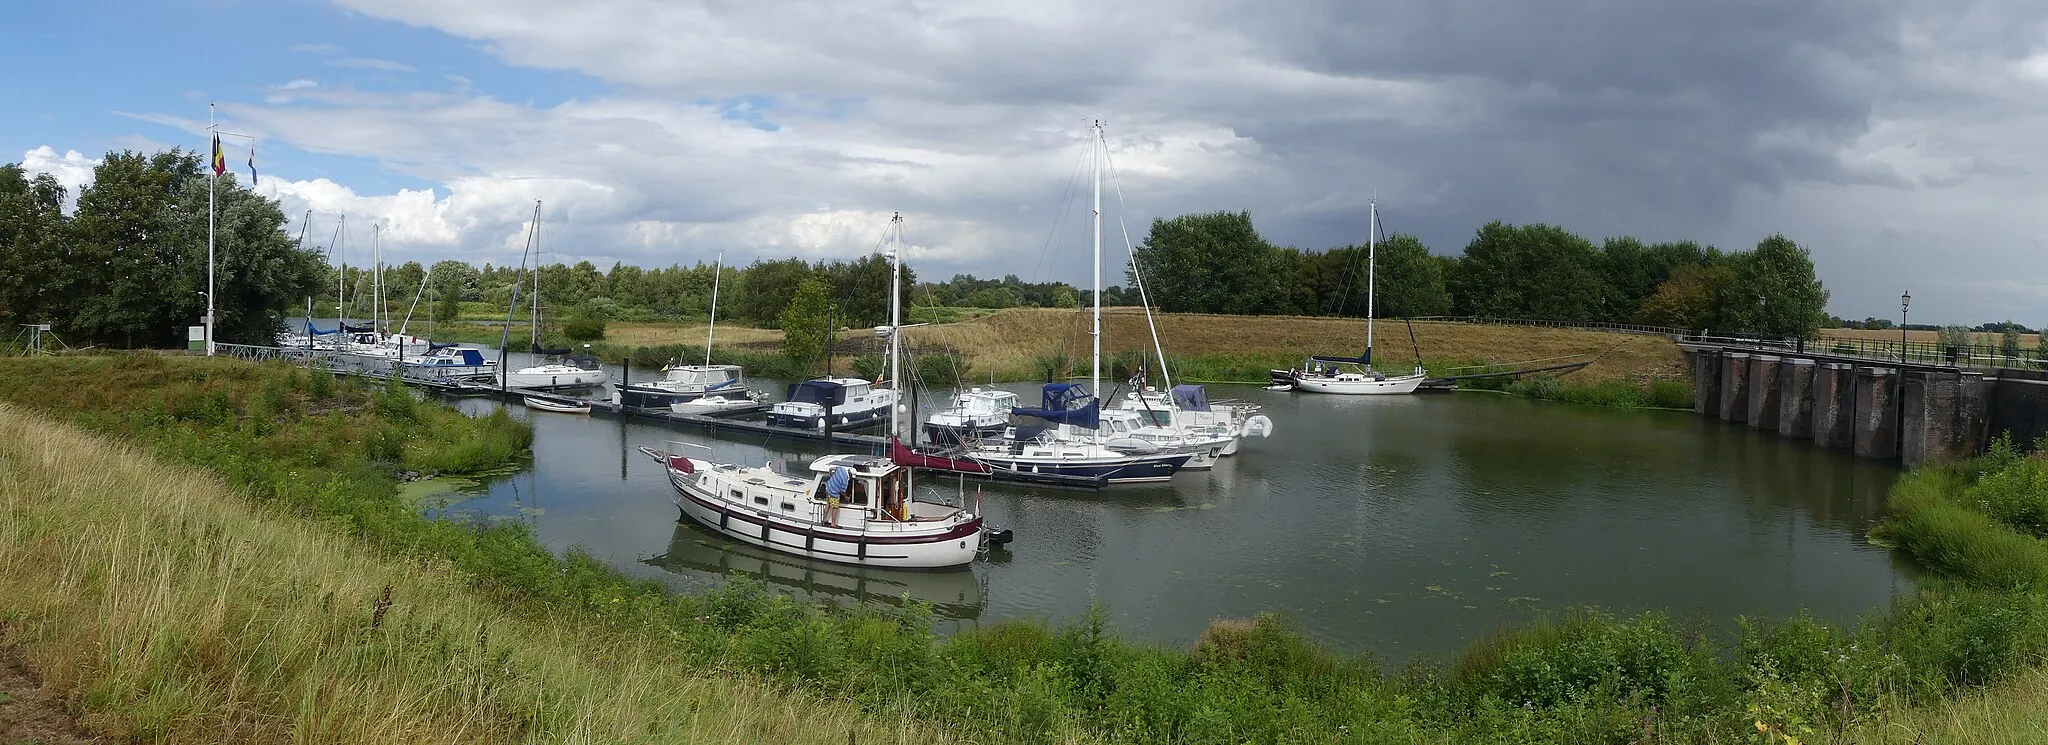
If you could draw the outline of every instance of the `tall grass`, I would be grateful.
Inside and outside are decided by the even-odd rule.
[[[584,613],[536,613],[481,597],[445,560],[397,561],[316,523],[255,508],[218,479],[0,403],[0,627],[10,647],[63,696],[96,734],[119,740],[182,742],[811,742],[933,742],[938,734],[902,720],[876,720],[831,702],[792,695],[771,685],[683,663],[663,634],[629,633]]]

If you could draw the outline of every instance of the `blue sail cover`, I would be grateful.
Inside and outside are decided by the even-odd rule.
[[[788,401],[824,405],[828,403],[836,404],[843,403],[843,395],[840,384],[825,380],[809,380],[791,384],[788,389]]]
[[[429,342],[428,349],[428,354],[438,350],[457,346],[458,343],[437,343]]]
[[[1046,383],[1042,390],[1042,407],[1038,409],[1011,408],[1012,415],[1033,417],[1060,424],[1066,424],[1091,429],[1099,428],[1099,402],[1079,383]]]
[[[309,335],[317,336],[334,334],[339,332],[339,329],[329,330],[324,330],[317,327],[312,322],[308,321],[306,325],[306,329]]]
[[[707,392],[720,389],[736,383],[737,379],[730,379],[711,384],[705,386],[703,390]]]
[[[1210,407],[1207,400],[1205,387],[1201,385],[1179,385],[1173,387],[1171,391],[1173,401],[1178,408],[1187,411],[1209,411]]]

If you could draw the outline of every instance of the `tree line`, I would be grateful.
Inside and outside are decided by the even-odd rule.
[[[1685,329],[1780,335],[1809,335],[1823,324],[1828,293],[1817,278],[1808,250],[1779,234],[1763,239],[1753,250],[1728,252],[1689,241],[1647,243],[1628,237],[1608,238],[1599,245],[1556,226],[1537,224],[1514,226],[1496,220],[1478,229],[1459,256],[1438,256],[1413,234],[1394,234],[1376,246],[1376,317],[1411,317],[1447,315],[1645,324]],[[1154,220],[1145,242],[1134,250],[1151,302],[1167,312],[1361,316],[1367,315],[1368,247],[1352,244],[1316,251],[1271,244],[1257,233],[1248,212],[1214,212]]]

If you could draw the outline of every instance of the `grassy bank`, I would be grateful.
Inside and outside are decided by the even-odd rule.
[[[157,660],[136,640],[109,657],[78,641],[154,633],[144,624],[64,636],[126,591],[218,576],[175,613],[131,615],[210,625],[151,668],[160,684],[116,689],[128,697],[78,698],[87,711],[118,711],[146,723],[186,720],[145,714],[209,685],[220,725],[286,727],[329,692],[292,660],[314,658],[366,667],[323,672],[440,681],[452,692],[365,681],[364,718],[379,710],[367,697],[421,703],[406,722],[426,739],[616,739],[710,711],[681,683],[733,676],[793,687],[822,716],[868,717],[918,741],[912,720],[976,742],[1354,742],[1623,743],[1762,742],[1758,727],[1816,742],[1910,741],[1940,725],[1985,741],[2023,741],[2020,716],[1964,713],[2016,710],[2004,692],[2048,650],[2048,603],[2030,577],[2038,553],[2036,462],[2001,451],[1965,466],[1917,472],[1902,483],[1885,536],[1924,561],[1943,579],[1854,625],[1807,619],[1745,620],[1734,635],[1656,613],[1625,617],[1584,610],[1497,634],[1456,657],[1387,670],[1370,657],[1330,654],[1276,616],[1215,622],[1191,650],[1124,641],[1099,611],[1067,623],[1008,622],[936,639],[924,613],[805,605],[745,583],[699,596],[668,596],[579,554],[553,558],[516,525],[482,527],[426,522],[391,496],[389,472],[440,449],[407,436],[365,456],[344,447],[280,447],[301,437],[289,423],[259,437],[251,410],[281,390],[283,419],[363,432],[415,432],[401,423],[438,420],[444,409],[402,404],[388,391],[341,389],[327,410],[316,405],[312,379],[291,371],[197,359],[0,361],[0,395],[68,418],[75,411],[165,413],[79,415],[87,425],[216,471],[267,507],[255,516],[295,525],[333,550],[425,576],[397,589],[382,614],[381,587],[398,580],[354,565],[334,576],[273,574],[334,565],[316,557],[263,562],[273,545],[252,538],[282,527],[215,527],[159,492],[139,491],[133,503],[108,485],[22,489],[5,498],[10,551],[44,551],[8,564],[49,608],[12,627],[83,660]],[[66,443],[0,450],[10,469],[43,462],[54,475],[135,462],[137,475],[164,473],[146,457]],[[265,626],[266,603],[333,609],[346,620]],[[476,600],[484,618],[431,615],[439,595]],[[360,537],[352,543],[284,515],[302,512]],[[398,739],[392,718],[361,725],[367,739]],[[32,421],[0,430],[10,442],[50,427]],[[485,734],[463,738],[428,728],[449,720]],[[299,658],[263,645],[288,643],[307,625]],[[1941,505],[1963,508],[1964,517],[1918,518]],[[103,533],[112,537],[90,551],[65,547]],[[122,565],[161,553],[168,564]],[[116,590],[81,584],[124,577]],[[569,657],[550,664],[552,638]],[[98,515],[88,522],[63,523],[71,513]]]
[[[665,634],[641,632],[580,607],[558,611],[515,588],[483,579],[468,559],[524,561],[523,571],[574,582],[577,568],[546,555],[519,530],[425,523],[396,499],[389,471],[403,468],[463,471],[500,465],[526,447],[525,427],[502,417],[472,420],[443,408],[284,370],[139,356],[116,360],[5,361],[5,397],[55,414],[91,396],[141,413],[79,415],[89,426],[147,446],[122,445],[12,404],[0,404],[0,642],[58,692],[88,730],[116,739],[204,742],[328,741],[335,742],[633,741],[638,742],[934,742],[938,734],[902,720],[884,721],[745,676],[724,674],[677,654]],[[227,480],[175,462],[204,463]],[[44,384],[93,383],[61,390]],[[600,569],[581,570],[617,583]]]

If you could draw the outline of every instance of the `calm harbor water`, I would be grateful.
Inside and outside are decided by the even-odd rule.
[[[1418,654],[1451,654],[1494,629],[1547,611],[1591,604],[1624,613],[1652,609],[1729,621],[1741,614],[1787,615],[1802,607],[1831,618],[1851,619],[1910,587],[1909,565],[1863,540],[1897,469],[1688,413],[1612,411],[1477,393],[1391,397],[1340,397],[1270,392],[1251,386],[1211,386],[1212,398],[1241,398],[1262,404],[1278,430],[1207,472],[1184,472],[1169,483],[1084,492],[1005,485],[983,486],[982,501],[991,521],[1017,532],[1012,548],[960,572],[911,572],[856,569],[746,548],[678,519],[659,465],[632,450],[678,440],[709,446],[711,460],[776,464],[799,473],[822,446],[675,430],[642,422],[514,410],[537,425],[533,468],[446,498],[448,514],[530,522],[543,542],[559,551],[576,544],[634,574],[686,591],[718,585],[734,572],[767,579],[783,590],[844,603],[891,603],[905,593],[932,603],[944,627],[957,627],[1017,618],[1070,618],[1100,600],[1127,636],[1163,643],[1189,644],[1212,619],[1282,611],[1327,645],[1399,660]],[[503,404],[472,398],[459,404],[473,412]],[[923,483],[955,491],[956,482],[934,478]]]

